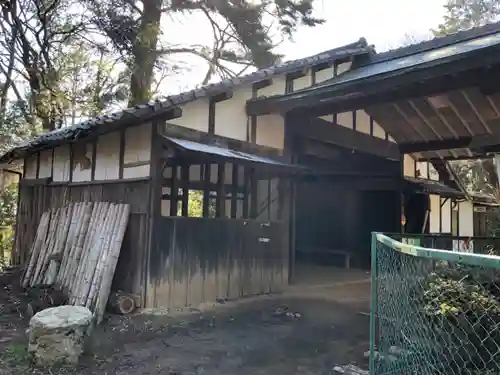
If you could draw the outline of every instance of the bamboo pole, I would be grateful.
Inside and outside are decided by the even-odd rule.
[[[56,221],[56,213],[52,209],[50,216],[50,220],[48,233],[47,238],[42,245],[40,254],[39,259],[37,263],[36,268],[29,286],[34,286],[38,282],[39,276],[45,264],[47,257],[48,247],[52,234],[55,229]]]
[[[114,231],[117,226],[118,220],[117,214],[119,213],[120,205],[113,205],[110,211],[110,216],[114,219],[109,224],[104,233],[102,247],[102,252],[96,267],[95,273],[92,281],[88,295],[86,299],[81,303],[92,311],[94,307],[94,303],[100,287],[102,276],[102,274],[109,256],[109,249],[111,242],[111,238]]]
[[[41,246],[46,236],[48,224],[49,222],[50,212],[43,212],[37,231],[36,235],[35,240],[32,246],[30,259],[22,281],[22,286],[27,287],[30,283],[31,277],[34,270],[38,261]]]
[[[68,258],[68,263],[65,270],[64,275],[61,281],[61,283],[66,289],[71,281],[71,272],[73,268],[78,266],[74,257],[74,254],[76,250],[77,242],[78,235],[81,228],[82,223],[82,219],[85,209],[85,203],[79,203],[78,211],[74,218],[74,224],[72,234],[71,249],[70,247]]]
[[[62,207],[59,214],[58,218],[57,229],[55,232],[53,243],[50,251],[49,260],[47,266],[47,271],[43,275],[43,284],[51,285],[54,283],[59,267],[60,267],[61,253],[59,249],[65,230],[65,226],[66,218],[68,215],[68,207]]]
[[[86,236],[88,232],[88,227],[93,208],[91,204],[87,204],[84,209],[82,217],[82,224],[79,231],[76,242],[76,247],[73,256],[76,265],[71,272],[70,276],[70,280],[73,286],[79,282],[75,278],[79,266],[81,266],[81,261],[80,263],[82,253],[83,245]],[[71,293],[74,289],[70,289]]]
[[[97,324],[101,323],[105,310],[110,292],[115,271],[122,245],[129,218],[130,209],[130,205],[119,205],[122,207],[120,219],[116,220],[121,224],[118,227],[118,231],[114,237],[114,241],[111,245],[111,249],[110,258],[102,278],[102,282],[96,302],[95,314],[93,315],[97,317]]]
[[[99,229],[98,222],[99,217],[102,206],[99,202],[93,205],[90,221],[87,232],[85,238],[83,247],[78,267],[72,281],[71,285],[72,293],[71,297],[73,301],[78,297],[78,292],[81,282],[82,276],[86,269],[88,258],[89,249],[93,246],[93,242],[92,238]]]
[[[63,288],[67,287],[65,282],[68,268],[69,268],[72,261],[71,255],[71,251],[75,240],[75,235],[74,235],[77,225],[77,219],[82,208],[82,203],[75,203],[73,207],[72,214],[69,225],[68,232],[68,236],[63,252],[64,256],[62,264],[56,282]]]
[[[100,284],[101,274],[102,276],[102,270],[107,258],[109,250],[109,237],[116,223],[116,214],[117,206],[113,204],[110,207],[108,216],[113,219],[109,221],[103,229],[100,238],[100,247],[101,251],[98,259],[92,279],[90,281],[89,289],[87,295],[83,298],[81,302],[82,306],[87,306],[91,311],[93,308],[93,302],[98,289]]]
[[[50,228],[49,235],[45,244],[46,248],[45,257],[41,266],[40,271],[37,276],[37,277],[34,281],[35,285],[44,283],[45,279],[46,272],[50,262],[52,256],[55,243],[58,231],[60,215],[61,213],[61,209],[57,208],[53,216],[53,222]]]
[[[65,216],[64,221],[62,225],[60,241],[58,242],[57,249],[61,254],[61,260],[59,265],[59,269],[56,275],[54,282],[58,282],[63,268],[65,259],[67,259],[65,252],[69,234],[70,230],[70,224],[72,219],[73,213],[73,209],[74,205],[71,203],[65,207]]]
[[[72,294],[72,303],[79,304],[78,301],[82,292],[84,278],[87,272],[89,272],[90,257],[96,246],[95,239],[99,234],[106,216],[106,210],[109,204],[100,202],[101,203],[97,203],[96,216],[93,223],[94,227],[89,234],[89,238],[87,240],[87,247],[80,262],[81,266],[77,271],[76,275],[74,278],[74,283],[72,286],[73,293]]]
[[[87,268],[83,274],[83,277],[80,282],[81,282],[75,303],[78,305],[83,305],[87,298],[90,288],[102,251],[106,230],[109,225],[113,220],[110,210],[112,204],[104,203],[105,206],[102,213],[102,219],[104,222],[99,232],[99,235],[89,255],[87,263]]]

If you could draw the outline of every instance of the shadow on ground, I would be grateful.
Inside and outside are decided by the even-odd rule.
[[[331,374],[334,365],[352,363],[366,368],[363,352],[368,348],[369,317],[361,312],[368,312],[368,282],[359,280],[342,280],[338,282],[303,284],[291,287],[282,295],[262,296],[219,305],[202,311],[196,310],[174,316],[146,315],[125,318],[113,316],[104,324],[97,328],[89,345],[89,354],[84,358],[79,370],[52,369],[51,374],[148,375],[192,375],[196,374],[213,375],[316,375]],[[3,358],[3,367],[9,369],[7,374],[46,374],[47,372],[28,368],[22,360],[23,335],[12,335],[11,341],[0,343],[10,353],[10,358]]]

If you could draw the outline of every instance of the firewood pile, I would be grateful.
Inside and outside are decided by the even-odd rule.
[[[43,285],[51,285],[56,290],[62,291],[67,298],[67,302],[72,305],[85,306],[94,313],[97,323],[101,322],[106,308],[113,278],[120,252],[129,217],[130,208],[129,204],[116,204],[104,202],[83,202],[70,204],[64,207],[46,212],[42,215],[30,254],[30,258],[21,282],[24,288],[32,288]]]

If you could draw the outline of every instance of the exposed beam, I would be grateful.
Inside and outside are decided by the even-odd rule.
[[[490,69],[480,68],[465,72],[458,72],[454,75],[443,67],[436,69],[432,77],[428,71],[416,72],[411,72],[405,75],[380,79],[376,81],[368,80],[357,83],[336,85],[328,91],[323,87],[322,91],[313,89],[301,95],[291,95],[287,98],[280,96],[253,99],[247,102],[246,110],[249,115],[260,115],[272,113],[283,113],[300,109],[302,114],[306,113],[312,116],[321,116],[336,112],[342,112],[361,108],[378,103],[389,102],[409,98],[432,95],[448,91],[462,89],[468,87],[482,85],[486,82],[496,79],[500,76],[497,65]],[[485,61],[482,66],[486,65]]]
[[[295,123],[291,124],[293,132],[297,135],[302,137],[316,140],[336,145],[347,149],[351,149],[389,159],[398,160],[400,155],[397,144],[353,130],[347,128],[319,118],[313,118],[311,119],[306,119],[302,122]]]
[[[399,150],[403,153],[411,153],[429,151],[435,151],[450,150],[464,148],[468,148],[471,142],[472,138],[470,137],[463,137],[458,139],[436,140],[431,140],[419,142],[409,143],[403,143],[399,145]]]

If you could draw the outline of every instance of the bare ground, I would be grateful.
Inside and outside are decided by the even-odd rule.
[[[317,269],[302,279],[300,284],[290,287],[284,294],[255,297],[185,312],[127,317],[110,316],[107,322],[96,329],[89,344],[88,353],[77,370],[61,368],[46,370],[31,368],[26,358],[26,338],[24,333],[27,321],[12,311],[0,311],[0,375],[11,374],[140,375],[251,375],[330,375],[335,365],[352,363],[367,368],[363,354],[368,348],[369,317],[359,312],[368,312],[369,284],[364,273],[339,271],[334,279],[330,268],[324,278]]]

